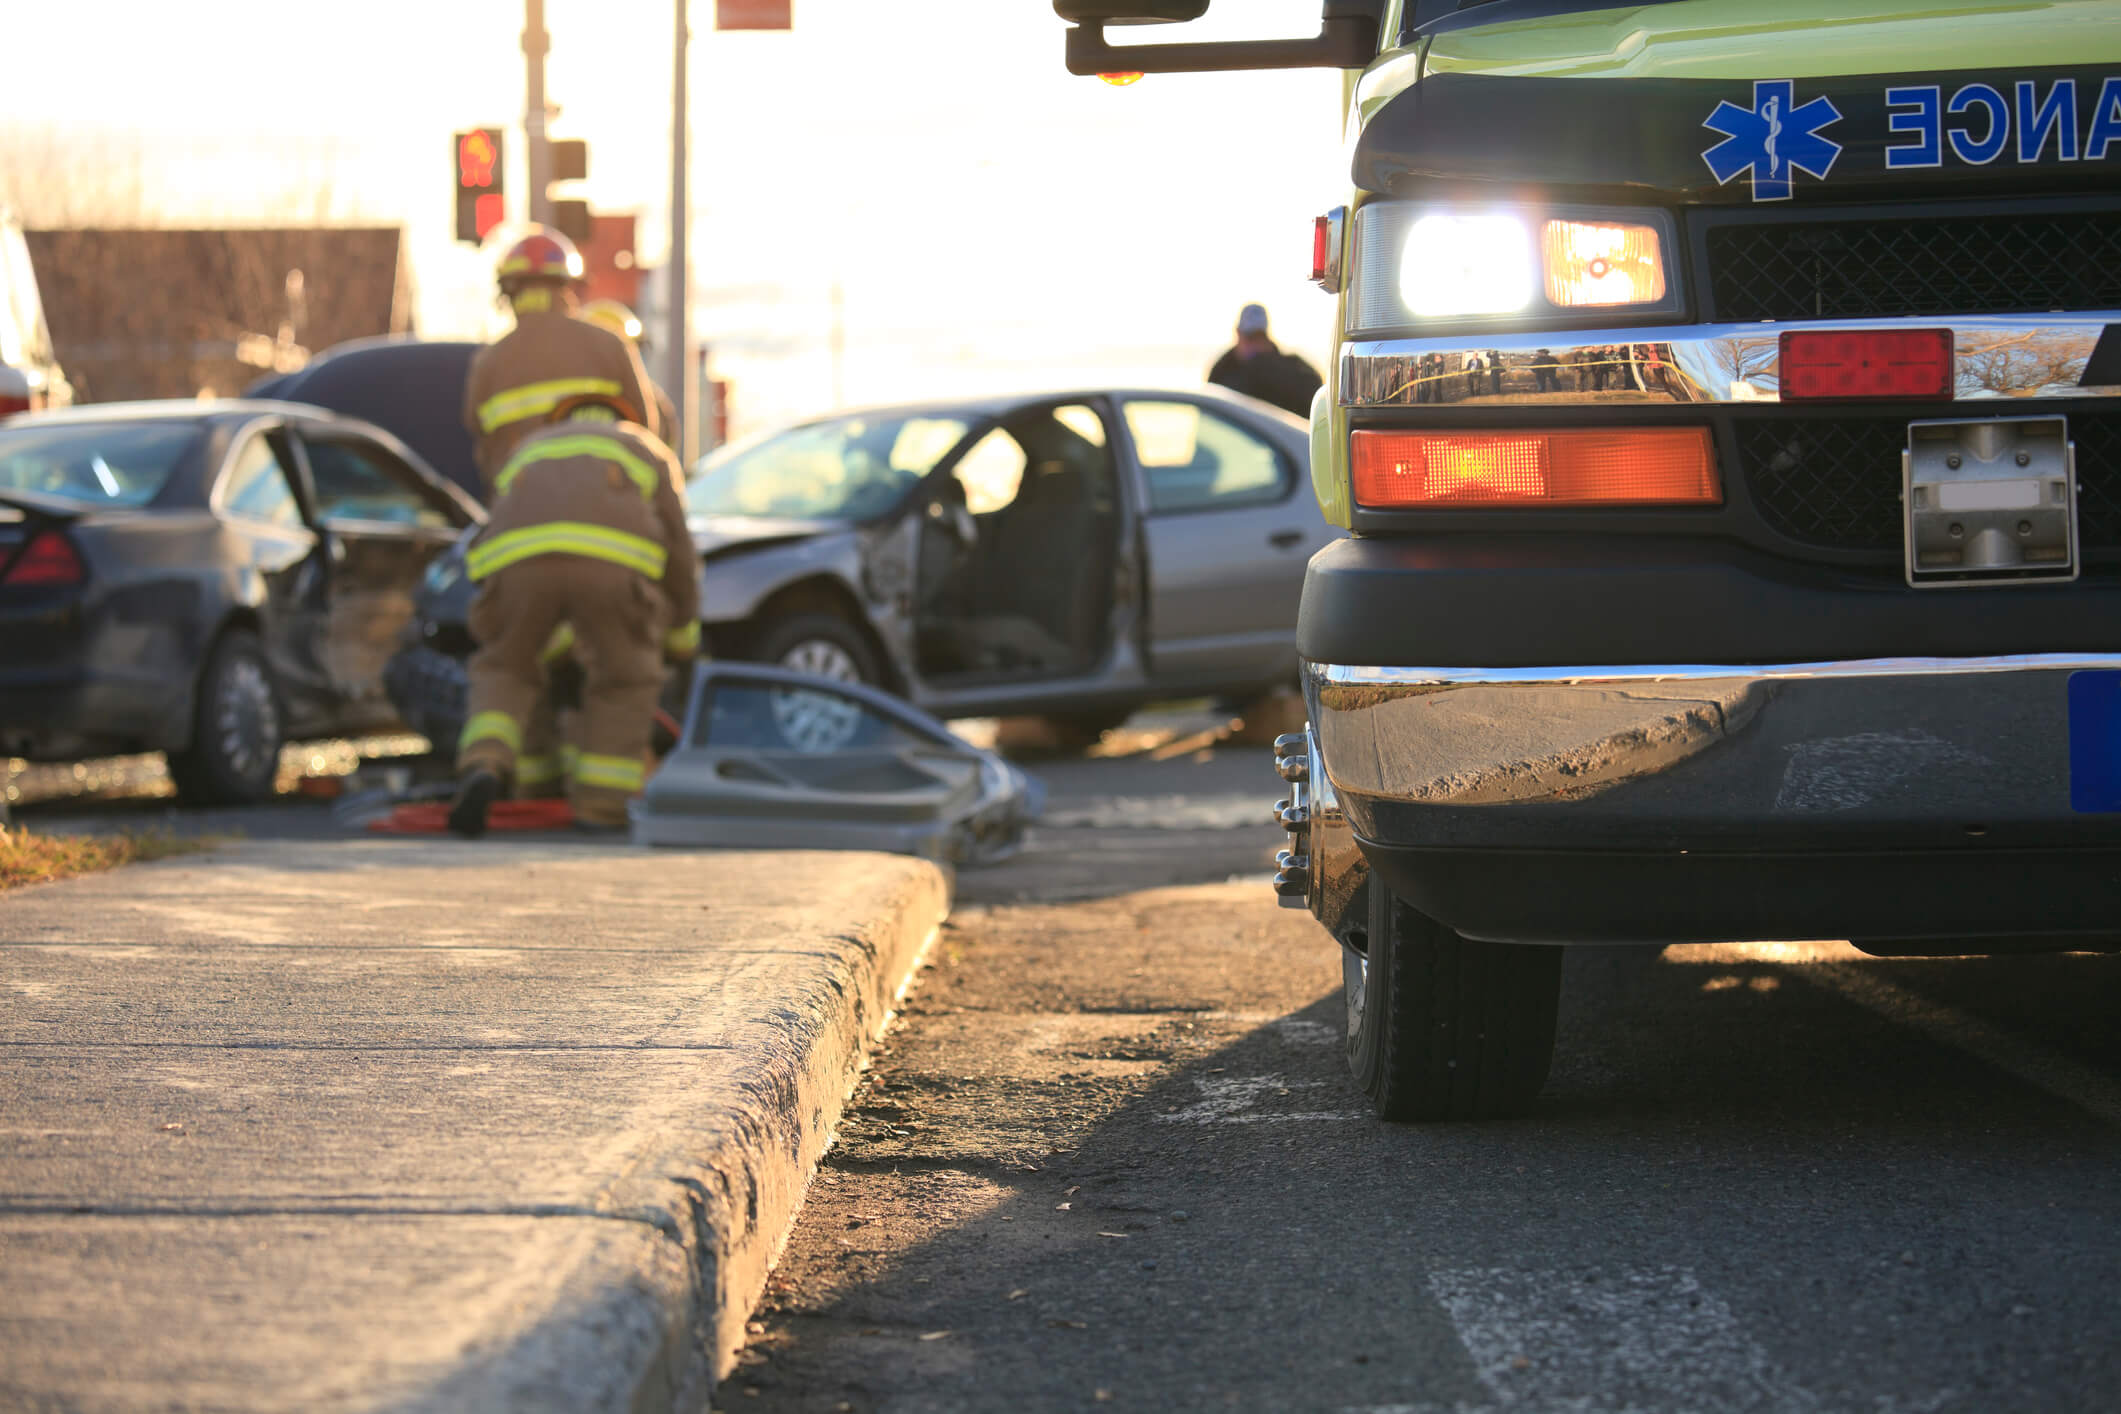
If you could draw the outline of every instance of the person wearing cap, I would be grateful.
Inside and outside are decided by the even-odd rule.
[[[1237,320],[1237,343],[1218,358],[1209,374],[1208,381],[1279,407],[1299,416],[1309,416],[1313,396],[1323,382],[1317,372],[1302,357],[1281,350],[1269,337],[1267,312],[1260,304],[1245,304]]]
[[[618,400],[627,410],[626,420],[646,427],[659,438],[666,437],[638,352],[624,337],[575,317],[584,265],[578,251],[564,234],[538,227],[513,244],[500,261],[496,282],[514,313],[515,329],[474,356],[467,378],[463,418],[474,439],[474,453],[489,501],[494,479],[524,437],[547,421],[554,409],[570,399],[591,396]]]

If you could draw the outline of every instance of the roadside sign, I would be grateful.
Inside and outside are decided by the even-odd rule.
[[[792,0],[717,0],[716,29],[721,30],[792,30]]]

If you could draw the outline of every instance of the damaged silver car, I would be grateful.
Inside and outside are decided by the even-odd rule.
[[[721,450],[700,462],[686,493],[702,567],[704,641],[713,658],[756,661],[894,692],[938,717],[1039,714],[1090,737],[1152,700],[1213,695],[1239,700],[1296,680],[1295,619],[1307,560],[1340,532],[1325,523],[1309,490],[1307,424],[1264,404],[1216,391],[1105,391],[924,404],[834,416]],[[470,593],[457,559],[437,566],[422,596],[418,626],[390,672],[392,696],[413,726],[440,743],[455,740]],[[808,749],[838,749],[833,718],[817,719]]]

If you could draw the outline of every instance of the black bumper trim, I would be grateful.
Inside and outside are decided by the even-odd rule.
[[[1556,945],[1843,939],[1967,939],[2080,941],[2090,948],[2121,936],[2121,846],[2063,850],[1956,849],[1923,851],[1666,853],[1404,849],[1359,842],[1371,864],[1406,903],[1471,937]]]

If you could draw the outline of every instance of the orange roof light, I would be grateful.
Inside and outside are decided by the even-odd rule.
[[[1102,73],[1097,76],[1108,84],[1115,86],[1126,86],[1136,83],[1145,76],[1143,71],[1116,71],[1114,72]]]
[[[1362,430],[1352,434],[1353,487],[1357,503],[1372,508],[1577,507],[1716,505],[1722,500],[1710,432],[1702,427],[1449,432],[1445,433]]]

